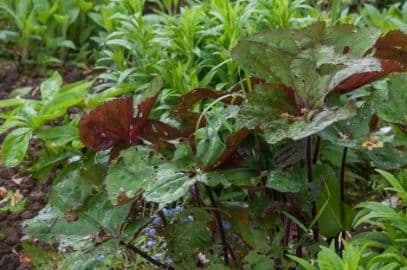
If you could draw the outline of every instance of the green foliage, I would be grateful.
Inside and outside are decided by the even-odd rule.
[[[68,53],[75,51],[77,60],[82,59],[87,55],[86,49],[89,45],[88,40],[95,29],[95,25],[88,19],[87,15],[94,7],[97,1],[72,0],[68,1],[30,0],[19,0],[15,1],[5,0],[0,3],[0,13],[4,19],[5,28],[0,31],[0,38],[6,45],[4,51],[0,50],[0,57],[13,57],[19,60],[21,64],[25,66],[29,64],[43,66],[55,64],[62,64],[67,57]],[[72,65],[76,61],[72,59]]]
[[[407,124],[407,110],[404,105],[403,101],[407,99],[406,77],[400,74],[390,78],[388,82],[388,88],[381,91],[377,91],[375,95],[375,104],[379,117],[387,122],[399,124],[403,125]]]
[[[64,159],[80,154],[78,150],[83,147],[79,140],[79,134],[77,126],[79,119],[76,117],[71,120],[68,116],[68,109],[72,107],[80,107],[84,105],[84,101],[93,82],[85,81],[81,81],[62,86],[62,77],[55,71],[51,77],[42,83],[40,87],[41,95],[41,100],[27,99],[18,97],[2,100],[0,107],[10,109],[0,116],[4,121],[0,127],[0,132],[4,133],[10,129],[16,128],[7,135],[2,146],[2,157],[4,165],[8,167],[13,167],[21,163],[26,155],[27,150],[31,138],[38,138],[44,142],[45,148],[43,151],[46,155],[45,159],[33,166],[33,170],[37,171],[47,167],[52,166]],[[58,120],[61,117],[65,118],[60,126],[52,126],[52,121]]]
[[[9,54],[14,45],[20,62],[46,65],[87,57],[91,45],[99,48],[93,52],[97,73],[95,81],[82,81],[64,85],[62,77],[56,72],[39,87],[40,99],[27,99],[28,88],[17,89],[0,103],[2,123],[0,133],[8,133],[2,145],[2,162],[10,168],[26,161],[39,179],[61,165],[46,207],[34,218],[23,223],[24,233],[49,245],[46,251],[29,242],[24,243],[24,250],[38,269],[196,269],[292,269],[298,264],[307,269],[396,269],[406,264],[405,183],[388,173],[379,170],[402,202],[401,208],[393,208],[380,202],[365,202],[358,205],[354,227],[368,225],[371,230],[344,242],[342,255],[337,254],[334,241],[329,248],[323,241],[327,238],[339,238],[351,230],[354,201],[365,200],[367,191],[377,196],[371,183],[376,169],[397,170],[402,174],[407,162],[403,141],[406,123],[405,100],[405,73],[400,73],[373,85],[368,85],[390,73],[404,71],[397,58],[386,52],[379,58],[377,42],[382,34],[400,21],[377,28],[340,23],[367,23],[369,18],[353,14],[339,1],[333,1],[330,12],[320,10],[317,4],[305,0],[207,1],[189,1],[179,8],[179,1],[155,1],[159,10],[148,14],[143,13],[150,3],[143,1],[39,1],[2,1],[0,8],[6,30],[0,32],[0,38],[8,42],[0,50]],[[96,153],[83,149],[90,142],[80,141],[84,134],[91,133],[90,140],[115,141],[111,149]],[[67,112],[73,107],[84,113],[94,108],[92,122],[85,128],[78,129],[80,117]],[[134,108],[116,108],[120,102],[108,100],[120,95],[134,95]],[[26,155],[31,139],[40,139],[43,148],[36,158]],[[404,47],[403,40],[395,40],[396,46],[389,51]],[[18,203],[16,208],[4,207],[1,211],[21,211]],[[106,101],[106,112],[95,106]],[[369,5],[365,5],[362,12],[373,12]],[[402,11],[395,6],[388,9],[395,13]],[[230,89],[224,92],[207,88]],[[8,193],[5,201],[12,201]],[[302,253],[302,258],[291,256]]]
[[[365,202],[358,204],[357,208],[361,209],[354,221],[354,226],[356,227],[362,224],[369,224],[382,230],[378,231],[372,231],[359,233],[349,242],[343,242],[344,247],[343,252],[341,257],[336,253],[334,243],[328,248],[322,246],[320,251],[318,252],[317,259],[314,265],[303,259],[288,254],[291,259],[295,261],[305,269],[309,270],[316,269],[400,269],[404,269],[407,262],[406,249],[405,243],[407,219],[404,209],[406,205],[407,192],[400,180],[388,172],[377,170],[390,185],[389,189],[402,199],[402,204],[399,211],[386,204],[375,202]]]
[[[7,211],[14,212],[19,212],[25,209],[28,205],[28,201],[22,197],[22,196],[19,191],[14,192],[10,191],[8,191],[0,202],[0,213],[7,212]]]

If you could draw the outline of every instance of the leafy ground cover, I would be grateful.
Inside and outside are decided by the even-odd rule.
[[[306,1],[158,1],[19,1],[0,1],[1,53],[4,60],[1,71],[2,164],[13,169],[3,171],[0,186],[2,225],[0,264],[8,269],[131,269],[404,269],[406,265],[406,124],[407,41],[406,28],[407,4],[384,2],[379,3]]]

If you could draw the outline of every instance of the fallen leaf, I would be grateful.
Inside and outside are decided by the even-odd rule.
[[[0,200],[4,199],[7,195],[7,189],[3,187],[0,187]]]
[[[22,264],[27,264],[31,262],[30,258],[26,255],[24,254],[23,254],[19,256],[19,262]]]
[[[13,177],[12,175],[11,181],[17,185],[20,185],[24,178],[23,177],[17,178],[16,176],[18,175],[14,175]]]
[[[17,191],[13,193],[11,197],[11,201],[10,203],[12,207],[16,206],[18,203],[22,201],[23,197],[19,190],[17,190]]]

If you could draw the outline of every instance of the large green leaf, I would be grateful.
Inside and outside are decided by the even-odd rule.
[[[373,47],[380,34],[380,30],[373,28],[361,28],[351,25],[339,25],[326,28],[322,21],[303,29],[293,30],[274,30],[258,33],[242,39],[232,52],[232,58],[245,70],[271,83],[282,84],[295,90],[298,98],[310,109],[321,108],[327,95],[334,91],[349,91],[362,86],[400,68],[396,63],[387,61],[382,62],[377,58],[364,56]]]
[[[198,180],[202,182],[211,187],[216,187],[214,186],[222,185],[225,189],[233,185],[238,186],[247,186],[256,184],[256,172],[248,169],[242,168],[237,169],[223,170],[218,170],[204,173]]]
[[[18,127],[19,126],[34,127],[33,123],[33,117],[35,117],[37,113],[36,111],[39,106],[41,106],[40,102],[36,100],[25,100],[23,104],[5,115],[3,118],[6,120],[3,125],[6,127],[0,127],[0,131],[3,132],[9,128],[13,126],[13,122],[17,122]]]
[[[339,24],[334,26],[328,27],[325,34],[325,44],[334,46],[337,53],[348,53],[352,55],[357,57],[361,57],[365,55],[368,50],[374,46],[381,33],[379,29],[372,27],[367,27],[361,28],[354,25],[346,24]]]
[[[361,73],[380,71],[382,70],[381,62],[377,59],[372,57],[358,58],[352,57],[348,54],[344,55],[335,53],[334,47],[323,46],[313,49],[305,50],[298,54],[292,61],[290,67],[291,73],[294,79],[294,85],[298,95],[301,99],[310,108],[322,107],[325,98],[330,92],[334,90],[336,86],[353,75]]]
[[[294,169],[290,171],[280,169],[280,170],[271,171],[268,173],[266,186],[270,188],[274,189],[280,192],[287,192],[296,193],[303,190],[307,187],[306,176],[304,170],[298,170]]]
[[[130,204],[118,206],[112,205],[105,193],[91,198],[81,210],[74,213],[79,219],[70,222],[65,219],[64,213],[57,208],[49,204],[34,218],[23,222],[23,228],[24,232],[33,238],[37,238],[49,244],[58,244],[58,248],[60,252],[64,253],[69,250],[87,250],[95,246],[94,239],[101,230],[105,230],[114,235],[119,233],[119,230],[126,218],[130,209]]]
[[[300,115],[285,93],[277,89],[271,88],[265,85],[262,85],[249,94],[247,102],[240,111],[239,118],[243,125],[252,129],[256,127],[263,129],[265,139],[270,143],[276,143],[282,140],[287,139],[299,140],[319,132],[323,130],[338,121],[348,119],[356,115],[356,106],[351,101],[342,107],[324,108],[315,110],[308,112],[304,115]]]
[[[9,99],[6,99],[0,100],[0,108],[14,107],[23,104],[25,100],[20,98],[13,98]]]
[[[151,164],[150,161],[149,155],[151,151],[148,147],[142,146],[135,146],[122,151],[118,162],[111,165],[106,176],[105,181],[106,188],[110,199],[114,204],[117,204],[120,196],[124,193],[127,198],[132,199],[144,189],[148,186],[150,182],[154,179],[155,173]]]
[[[270,270],[274,269],[275,263],[275,262],[268,257],[264,255],[259,254],[255,251],[251,251],[245,256],[244,261],[246,261],[249,267],[249,269],[254,270]]]
[[[225,149],[225,145],[222,141],[216,129],[210,126],[196,130],[195,137],[197,141],[196,150],[196,156],[201,160],[203,167],[206,167],[213,163],[223,152]]]
[[[321,234],[327,237],[332,237],[344,229],[350,229],[353,215],[352,209],[340,201],[340,190],[338,177],[333,169],[326,165],[315,166],[314,179],[320,181],[324,189],[321,195],[317,200],[317,206],[319,210],[323,208],[323,212],[319,216],[318,222]],[[341,217],[341,211],[343,211],[343,221]],[[326,204],[325,208],[322,207]]]
[[[407,164],[407,152],[396,148],[390,143],[385,143],[382,148],[376,148],[363,154],[365,156],[372,162],[372,165],[379,169],[386,170],[392,170],[397,169],[403,167]]]
[[[74,140],[79,138],[79,130],[77,127],[70,125],[66,125],[62,126],[59,126],[50,128],[36,133],[36,137],[46,142],[46,143],[49,147],[52,144],[53,147],[57,147],[63,145],[64,145]]]
[[[161,207],[179,199],[187,193],[190,187],[196,182],[199,175],[197,175],[190,177],[189,173],[185,171],[180,170],[173,164],[169,163],[165,163],[157,167],[155,174],[155,179],[147,186],[145,191],[143,195],[147,201],[159,203]]]
[[[248,128],[253,129],[258,126],[265,127],[272,121],[271,125],[276,126],[283,125],[287,120],[281,118],[281,114],[286,113],[290,115],[297,115],[298,113],[297,108],[283,91],[269,85],[257,85],[254,90],[248,96],[248,102],[242,108],[239,113],[238,119],[242,122],[242,124]]]
[[[299,53],[301,49],[307,49],[312,48],[319,45],[324,41],[325,22],[317,22],[305,28],[300,29],[280,30],[269,30],[251,35],[244,39],[255,41],[264,44],[268,46],[272,46],[277,47],[286,51],[293,55]]]
[[[291,30],[271,30],[254,34],[241,40],[237,46],[232,51],[232,57],[242,68],[251,73],[270,82],[281,83],[288,86],[293,86],[292,81],[292,77],[290,73],[290,63],[299,52],[303,49],[312,48],[319,44],[323,41],[325,25],[322,21],[303,29]]]
[[[194,255],[197,256],[198,253],[206,251],[210,247],[211,241],[211,231],[207,225],[212,219],[210,215],[204,210],[197,208],[192,208],[184,211],[179,215],[177,223],[170,224],[167,229],[168,235],[168,242],[170,251],[175,255],[174,260],[177,264],[182,264],[184,260]],[[193,217],[193,222],[191,222],[189,217]]]
[[[77,165],[72,165],[78,168],[72,170],[70,167],[66,167],[64,171],[60,174],[56,180],[51,194],[50,195],[49,202],[62,211],[71,211],[72,209],[81,207],[85,202],[91,194],[92,190],[92,183],[86,180],[83,172],[81,168]]]
[[[407,75],[403,74],[392,76],[388,82],[388,89],[381,90],[376,92],[374,99],[375,104],[377,111],[379,117],[384,120],[392,123],[403,124],[403,125],[407,124],[407,108],[406,104],[407,98]]]
[[[64,86],[58,93],[53,96],[53,98],[46,103],[44,105],[39,112],[36,121],[37,121],[36,125],[40,127],[44,121],[54,119],[63,115],[69,107],[81,104],[83,100],[87,95],[89,89],[93,82],[83,81]]]
[[[84,208],[84,212],[82,209],[78,215],[80,218],[86,220],[90,223],[96,224],[99,228],[107,231],[114,235],[119,233],[119,230],[124,222],[130,210],[131,205],[127,204],[116,206],[112,204],[107,195],[104,193],[98,196],[90,198],[87,202]]]
[[[365,103],[359,108],[356,116],[351,119],[339,121],[319,134],[323,139],[328,140],[336,145],[350,148],[363,149],[366,142],[371,142],[375,144],[375,147],[383,146],[384,143],[392,141],[394,136],[385,129],[379,130],[372,133],[370,129],[370,123],[374,110],[371,102]]]
[[[51,205],[47,205],[44,209],[41,210],[35,218],[26,221],[22,224],[24,233],[29,235],[33,238],[37,238],[49,244],[59,243],[58,250],[66,253],[67,249],[80,250],[87,249],[94,246],[91,235],[95,236],[99,230],[97,227],[90,223],[83,220],[78,220],[74,222],[70,223],[64,219],[63,213],[57,208]]]
[[[341,120],[348,119],[354,116],[356,112],[354,106],[349,103],[347,106],[341,107],[328,108],[316,111],[310,112],[307,118],[294,122],[284,126],[280,126],[278,129],[270,128],[266,128],[264,131],[264,135],[266,139],[269,143],[275,143],[284,139],[289,138],[295,140],[299,140],[307,137],[311,135],[316,134],[328,127],[332,124],[336,122]]]
[[[44,250],[27,241],[23,241],[22,246],[24,250],[25,255],[29,257],[31,261],[32,264],[38,269],[52,269],[50,265],[56,263],[56,259],[62,260],[60,259],[62,258],[58,258],[58,254],[52,249],[46,250]]]
[[[289,67],[291,61],[295,56],[281,48],[271,46],[261,43],[249,40],[241,40],[238,45],[232,51],[232,58],[244,69],[252,74],[269,82],[280,83],[288,86],[292,86],[292,81]]]
[[[0,126],[0,135],[9,129],[16,127],[23,126],[27,125],[25,123],[20,121],[16,121],[11,119],[12,120],[7,120],[1,125]]]
[[[17,165],[24,159],[33,130],[30,128],[19,128],[12,131],[5,139],[2,146],[2,156],[5,167],[13,167]]]
[[[266,232],[260,229],[254,229],[250,228],[242,223],[240,220],[232,220],[232,226],[235,232],[241,235],[244,241],[254,248],[254,250],[259,252],[262,253],[268,253],[271,249],[270,240],[267,236]]]
[[[54,72],[51,76],[50,78],[49,78],[41,84],[40,89],[42,100],[44,104],[48,103],[58,92],[63,82],[63,80],[61,76],[58,72]]]

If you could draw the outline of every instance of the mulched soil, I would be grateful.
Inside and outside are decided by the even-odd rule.
[[[6,168],[0,165],[0,187],[3,187],[10,191],[16,192],[18,190],[28,202],[28,206],[23,211],[16,213],[9,212],[0,213],[0,270],[24,270],[35,269],[31,263],[24,262],[20,262],[20,258],[23,254],[23,250],[20,243],[22,237],[24,236],[21,231],[21,225],[24,220],[30,219],[36,216],[39,210],[41,210],[47,201],[51,185],[38,182],[29,175],[25,174],[22,166],[11,169]],[[38,88],[40,84],[44,79],[43,77],[27,74],[20,74],[15,65],[11,63],[8,62],[0,64],[0,99],[7,99],[11,90],[25,86],[29,86],[33,87],[33,91],[27,98],[34,98],[38,97]],[[77,69],[67,69],[58,69],[67,83],[79,80],[84,78],[84,73]],[[34,141],[30,145],[29,151],[33,156],[39,149],[38,144]],[[0,138],[0,146],[5,136],[3,134]],[[12,181],[13,179],[18,181]]]
[[[20,262],[20,258],[23,254],[20,240],[23,236],[21,229],[21,224],[24,220],[32,218],[39,212],[46,203],[48,198],[49,186],[45,184],[40,183],[29,176],[23,176],[22,181],[19,185],[10,180],[14,177],[18,177],[18,169],[7,169],[1,166],[0,167],[0,187],[4,187],[9,191],[15,191],[19,190],[23,197],[28,200],[29,204],[22,212],[14,213],[10,212],[0,213],[0,232],[5,238],[0,243],[0,269],[5,270],[12,270],[17,269],[22,270],[35,269],[30,263],[26,264]]]

